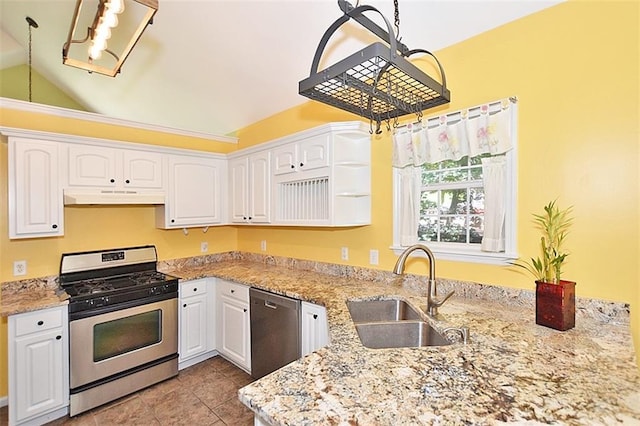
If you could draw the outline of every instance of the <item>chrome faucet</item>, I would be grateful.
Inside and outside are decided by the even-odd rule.
[[[429,274],[427,286],[427,313],[431,316],[437,316],[437,308],[443,305],[445,301],[453,295],[455,291],[452,291],[446,295],[441,299],[437,299],[437,292],[435,278],[435,257],[429,248],[422,244],[416,244],[405,249],[398,259],[393,270],[393,274],[401,275],[404,273],[405,263],[411,253],[417,250],[422,250],[426,255],[429,261]]]

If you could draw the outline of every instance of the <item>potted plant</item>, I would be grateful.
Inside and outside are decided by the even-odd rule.
[[[573,328],[575,324],[575,282],[561,279],[563,265],[568,255],[563,246],[570,226],[572,224],[571,207],[561,210],[556,204],[555,200],[544,206],[544,214],[533,214],[536,227],[540,229],[542,234],[540,240],[541,256],[526,261],[516,260],[513,265],[523,268],[532,274],[536,281],[536,323],[548,327],[563,331]]]

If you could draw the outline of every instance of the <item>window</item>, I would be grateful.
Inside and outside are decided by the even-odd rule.
[[[467,157],[458,161],[448,160],[434,164],[426,164],[422,166],[422,180],[420,200],[420,215],[418,229],[418,242],[443,242],[473,244],[480,244],[484,233],[484,194],[481,157]],[[488,153],[482,156],[489,157]]]
[[[466,125],[464,117],[473,117],[473,109],[427,120],[427,130],[418,135],[415,129],[409,129],[405,139],[394,134],[394,249],[398,254],[406,247],[417,242],[426,244],[439,259],[498,264],[506,264],[516,258],[515,199],[516,177],[516,152],[515,105],[511,105],[508,111],[509,141],[502,149],[467,149],[463,146],[469,131],[484,129]],[[441,141],[450,138],[456,141],[447,141],[446,147],[455,146],[459,153],[446,153],[449,158],[438,157],[444,149]],[[490,114],[504,110],[504,103],[499,101],[488,105],[484,112]],[[398,149],[405,149],[411,144],[410,153],[400,153]],[[477,115],[482,107],[475,107]],[[497,179],[495,170],[501,170]]]

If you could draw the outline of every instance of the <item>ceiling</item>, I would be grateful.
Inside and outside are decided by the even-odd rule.
[[[120,74],[113,78],[62,65],[61,50],[67,37],[76,0],[0,0],[0,70],[28,62],[28,25],[24,17],[31,16],[40,26],[32,31],[32,65],[34,69],[90,111],[113,117],[215,135],[232,135],[236,130],[308,100],[298,94],[298,82],[309,76],[311,62],[323,33],[342,13],[335,0],[161,0],[154,22],[144,33],[124,65]],[[562,0],[400,0],[400,38],[408,47],[436,51],[508,22],[556,4]],[[378,40],[354,21],[349,21],[333,35],[322,57],[320,68],[324,68]],[[393,24],[393,0],[361,2],[374,6]],[[365,14],[380,25],[384,22],[372,11]],[[38,102],[38,86],[33,86],[33,101]]]

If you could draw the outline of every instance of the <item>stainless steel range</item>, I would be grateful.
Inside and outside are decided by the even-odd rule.
[[[157,271],[157,254],[154,245],[120,249],[63,254],[60,267],[60,285],[69,295],[70,367],[70,415],[73,416],[166,379],[178,375],[178,303],[178,279],[161,273]]]

